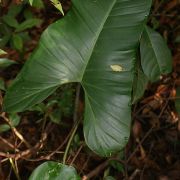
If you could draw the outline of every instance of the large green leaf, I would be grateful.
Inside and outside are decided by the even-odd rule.
[[[143,33],[141,40],[140,48],[141,50],[141,62],[143,70],[146,75],[152,82],[156,81],[160,79],[160,75],[170,73],[172,69],[172,60],[171,53],[164,40],[161,35],[152,29],[146,26]]]
[[[80,178],[77,174],[76,170],[73,167],[64,165],[56,162],[50,161],[48,162],[46,162],[37,167],[33,172],[30,177],[29,180],[80,180]]]
[[[45,31],[42,36],[37,50],[34,52],[13,84],[9,89],[5,97],[4,106],[4,111],[22,111],[35,104],[40,102],[56,90],[59,85],[72,82],[80,82],[85,92],[85,106],[84,129],[85,140],[90,148],[97,153],[104,156],[108,156],[124,147],[128,140],[130,131],[131,115],[131,95],[136,57],[136,52],[139,44],[139,40],[144,27],[145,20],[148,15],[151,4],[151,0],[113,0],[109,1],[105,0],[74,0],[72,8],[65,18],[56,22]]]

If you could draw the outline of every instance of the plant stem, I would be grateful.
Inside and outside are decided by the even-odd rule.
[[[10,163],[15,174],[17,179],[20,180],[21,180],[17,169],[12,159],[13,158],[9,158]]]
[[[6,117],[5,113],[3,112],[0,116],[1,117],[5,120],[10,127],[13,132],[28,148],[31,148],[31,146],[28,142],[21,134],[12,124],[10,120]]]
[[[79,125],[79,123],[76,123],[76,124],[72,133],[69,140],[67,145],[65,151],[63,158],[63,164],[67,163],[66,162],[67,157],[69,149],[70,149],[70,146],[75,134],[77,129]]]
[[[76,92],[75,107],[73,116],[73,120],[75,124],[71,135],[67,144],[63,158],[63,164],[67,163],[66,162],[67,157],[69,149],[70,149],[70,146],[76,132],[80,122],[80,117],[78,120],[78,108],[79,104],[80,90],[81,87],[79,83],[77,86]]]

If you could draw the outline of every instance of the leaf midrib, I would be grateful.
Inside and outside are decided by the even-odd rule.
[[[99,29],[95,38],[94,41],[91,52],[89,53],[89,57],[86,65],[85,66],[83,72],[82,70],[82,75],[80,81],[81,82],[83,82],[83,78],[89,63],[92,56],[93,52],[95,48],[95,46],[98,40],[99,36],[100,35],[107,20],[109,16],[109,15],[111,12],[113,8],[117,1],[118,0],[114,0],[112,3],[112,5],[113,6],[109,7],[109,10],[105,16],[102,23],[99,27]]]

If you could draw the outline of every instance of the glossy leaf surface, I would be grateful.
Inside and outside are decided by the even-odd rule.
[[[64,165],[56,162],[50,161],[48,162],[46,162],[37,167],[33,172],[30,177],[29,180],[80,180],[80,178],[77,174],[75,169],[73,167]]]
[[[52,24],[43,34],[38,47],[27,62],[15,81],[8,91],[5,98],[4,109],[7,111],[22,111],[35,104],[40,102],[56,90],[62,84],[73,82],[80,82],[85,92],[84,136],[87,143],[90,148],[97,153],[104,156],[108,156],[124,147],[128,140],[130,131],[131,115],[131,95],[134,76],[136,53],[139,44],[139,40],[143,30],[145,21],[148,15],[151,4],[151,0],[113,0],[109,1],[105,0],[74,0],[72,8],[65,18]]]
[[[158,33],[152,29],[146,26],[143,33],[140,46],[141,54],[141,64],[144,72],[148,78],[150,80],[153,82],[158,80],[160,79],[160,75],[170,73],[172,69],[172,60],[171,53],[164,40],[162,36]]]

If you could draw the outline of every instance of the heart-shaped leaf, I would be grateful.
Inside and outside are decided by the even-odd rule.
[[[164,40],[161,35],[152,29],[146,26],[143,33],[141,40],[140,48],[141,52],[141,64],[144,72],[148,78],[150,80],[153,82],[158,80],[160,79],[160,75],[170,73],[172,69],[172,60],[171,53]]]
[[[80,180],[80,178],[77,174],[76,170],[73,167],[61,164],[56,162],[50,161],[48,162],[46,162],[37,167],[33,172],[30,177],[29,180]]]
[[[109,1],[105,0],[74,0],[72,8],[65,18],[56,22],[46,29],[42,36],[37,50],[34,52],[13,84],[9,89],[4,100],[4,111],[22,111],[35,104],[40,102],[56,90],[59,85],[72,82],[80,82],[85,92],[84,136],[87,143],[90,148],[97,153],[104,156],[108,156],[124,147],[128,140],[130,132],[131,116],[131,95],[134,76],[137,49],[139,44],[139,40],[143,30],[145,21],[148,15],[151,4],[151,0],[113,0]]]

